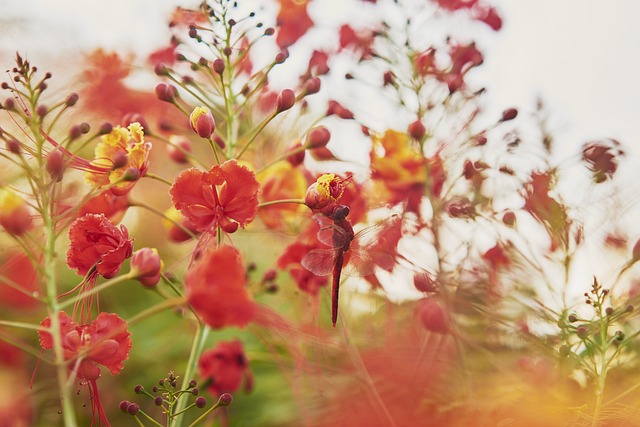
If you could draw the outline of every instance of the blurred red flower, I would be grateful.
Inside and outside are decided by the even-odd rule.
[[[70,246],[67,252],[67,263],[70,268],[76,270],[79,275],[85,276],[94,266],[98,274],[106,278],[111,278],[117,275],[123,262],[131,256],[133,247],[132,239],[128,239],[128,231],[122,224],[119,229],[111,223],[103,214],[88,214],[75,220],[71,225],[69,231]]]
[[[313,22],[308,15],[307,8],[309,0],[280,0],[280,10],[278,14],[276,22],[279,28],[276,39],[277,46],[284,48],[291,46],[313,26]]]
[[[246,286],[246,271],[241,258],[241,254],[233,247],[225,245],[220,247],[210,247],[204,250],[188,270],[184,280],[187,301],[200,316],[206,324],[215,329],[219,329],[230,326],[244,327],[254,319],[257,307]]]
[[[120,196],[114,194],[110,191],[105,191],[90,199],[80,207],[79,217],[89,214],[104,214],[108,220],[115,224],[119,223],[121,221],[129,206],[128,193]]]
[[[38,300],[30,296],[40,292],[37,274],[36,270],[27,256],[21,252],[14,252],[7,255],[0,264],[0,305],[5,308],[20,310],[35,308],[39,305]]]
[[[231,233],[237,230],[238,226],[244,227],[254,219],[257,214],[258,206],[258,194],[260,186],[253,171],[244,166],[240,166],[236,160],[230,160],[220,165],[215,165],[209,171],[203,172],[195,168],[191,168],[181,172],[170,189],[170,194],[174,205],[199,231],[215,233],[215,227],[221,227],[226,233]]]
[[[224,393],[232,393],[238,391],[244,379],[244,389],[247,393],[251,392],[253,385],[253,377],[249,367],[249,363],[245,354],[242,343],[238,340],[231,341],[222,341],[217,344],[215,348],[203,352],[199,360],[198,364],[200,375],[209,384],[207,390],[213,395],[218,396]]]
[[[127,323],[115,314],[101,312],[94,321],[89,324],[77,325],[63,310],[58,316],[65,360],[70,362],[68,370],[76,370],[78,379],[86,381],[94,381],[100,377],[100,365],[106,367],[112,375],[118,374],[123,368],[123,363],[128,357],[132,344],[130,334],[127,330]],[[40,344],[44,350],[53,349],[53,338],[50,332],[44,328],[51,328],[51,320],[48,316],[40,324],[42,328],[38,332]]]

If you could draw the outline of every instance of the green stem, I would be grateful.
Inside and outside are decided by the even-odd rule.
[[[147,309],[139,313],[128,320],[128,325],[131,326],[145,319],[163,311],[169,308],[181,305],[185,303],[185,298],[176,298],[174,299],[166,300]]]
[[[184,374],[182,385],[182,389],[188,388],[188,385],[191,380],[196,368],[197,362],[201,354],[207,337],[210,331],[209,327],[198,323],[197,328],[188,362]],[[175,418],[175,422],[171,425],[174,427],[181,427],[183,420],[183,414],[182,412],[186,405],[187,399],[183,394],[179,399],[175,410],[178,415]]]
[[[55,268],[56,261],[55,238],[55,225],[51,216],[48,212],[42,217],[46,232],[46,242],[44,254],[44,267],[45,271],[47,296],[50,309],[50,313],[49,318],[51,322],[51,329],[52,333],[54,358],[56,366],[56,375],[61,402],[63,421],[65,427],[76,427],[77,423],[72,398],[73,394],[71,389],[67,384],[67,364],[64,358],[64,354],[62,346],[62,338],[60,334],[60,324],[58,316],[60,309],[57,303],[57,280]]]
[[[57,308],[62,309],[74,303],[79,300],[90,296],[98,293],[117,284],[126,280],[135,279],[136,274],[129,273],[116,277],[105,282],[87,291],[82,292],[66,301],[59,304]]]
[[[278,200],[275,200],[271,201],[263,202],[258,205],[258,208],[261,208],[274,205],[281,204],[286,204],[290,203],[295,204],[300,204],[305,205],[305,201],[302,199],[282,199]]]

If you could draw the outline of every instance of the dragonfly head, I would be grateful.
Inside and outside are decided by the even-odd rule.
[[[345,205],[338,205],[334,210],[331,215],[331,217],[334,222],[339,222],[344,221],[347,216],[349,215],[350,211],[349,207]]]

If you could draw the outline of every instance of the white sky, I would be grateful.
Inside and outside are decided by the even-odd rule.
[[[550,107],[559,130],[567,132],[567,145],[579,146],[585,139],[607,136],[615,137],[630,148],[639,147],[640,95],[640,2],[636,0],[492,0],[504,18],[504,26],[500,33],[485,44],[486,63],[478,72],[491,90],[490,98],[498,106],[532,107],[536,95],[542,95]],[[74,57],[78,51],[87,51],[97,45],[112,49],[150,50],[166,44],[166,18],[176,4],[194,4],[190,1],[165,0],[112,0],[105,2],[78,0],[34,0],[12,1],[3,0],[0,4],[0,60],[5,68],[10,66],[14,51],[28,52],[34,62],[46,65],[51,61]],[[260,0],[244,0],[259,6]],[[330,6],[333,0],[322,0]]]

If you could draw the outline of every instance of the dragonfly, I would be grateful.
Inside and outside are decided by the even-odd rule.
[[[319,226],[317,237],[319,241],[329,248],[314,249],[306,253],[301,262],[304,268],[319,276],[332,276],[332,312],[331,316],[332,324],[335,328],[338,315],[339,286],[343,270],[350,276],[365,276],[373,273],[376,267],[389,271],[393,269],[395,262],[394,256],[380,249],[382,235],[401,219],[398,215],[394,215],[372,226],[355,233],[350,222],[346,217],[348,213],[348,207],[343,206],[344,209],[339,209],[330,217],[319,214],[315,218]]]

